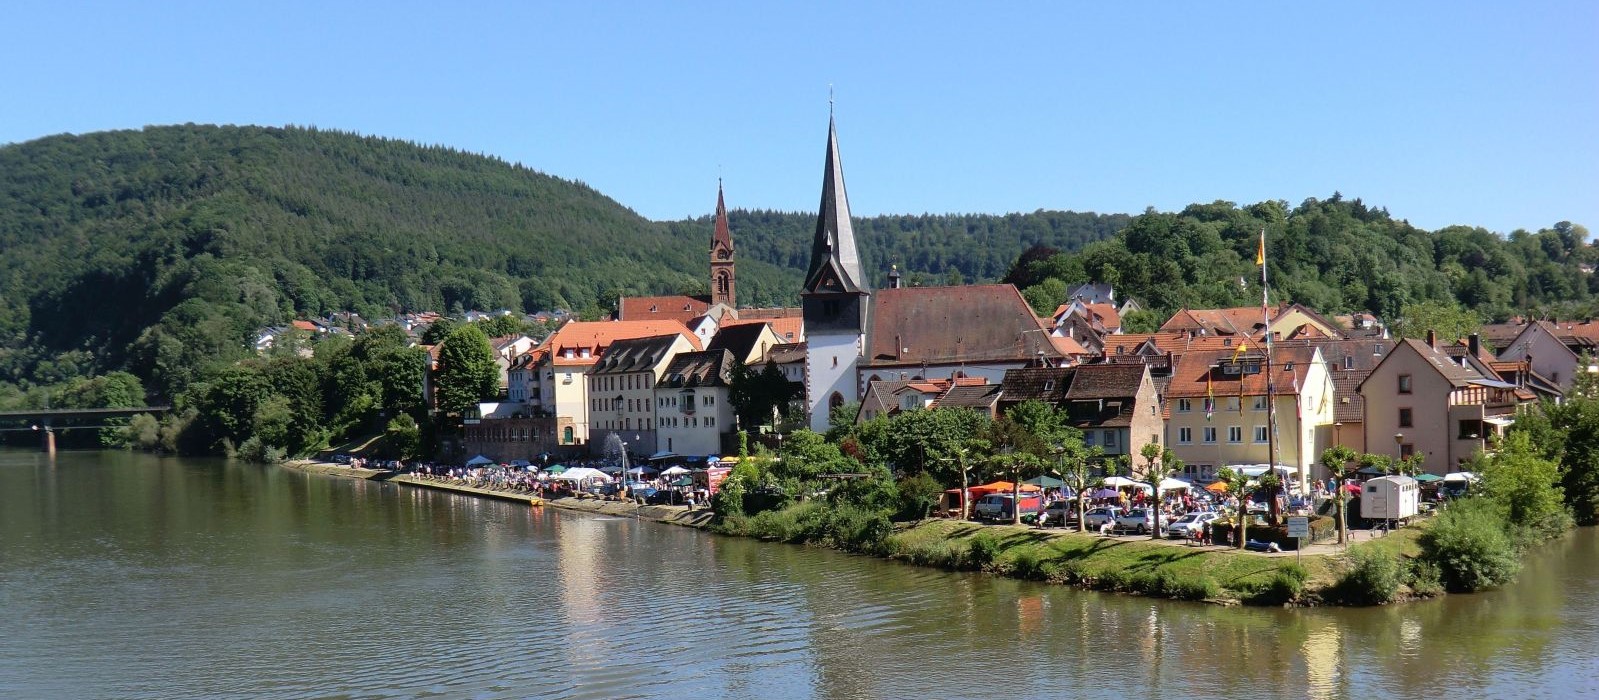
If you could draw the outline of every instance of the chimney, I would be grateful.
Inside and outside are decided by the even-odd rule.
[[[1468,347],[1470,355],[1474,358],[1479,357],[1480,347],[1480,338],[1479,334],[1474,332],[1468,336]]]
[[[1436,332],[1430,328],[1426,334],[1426,343],[1431,349],[1436,350],[1437,346]]]

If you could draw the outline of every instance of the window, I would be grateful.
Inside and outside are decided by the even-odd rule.
[[[1254,397],[1252,408],[1255,411],[1265,411],[1267,407],[1266,399],[1263,395],[1259,397]]]
[[[1117,435],[1116,431],[1110,430],[1105,430],[1102,435],[1103,439],[1103,444],[1105,448],[1115,448],[1117,445]]]
[[[1408,374],[1398,375],[1398,394],[1412,394],[1412,377]]]
[[[1181,413],[1186,413],[1192,410],[1191,399],[1179,399],[1177,403],[1177,410]]]
[[[1466,440],[1468,439],[1472,440],[1479,439],[1484,435],[1483,430],[1483,421],[1479,420],[1469,419],[1459,421],[1459,426],[1458,439]]]
[[[1095,447],[1095,437],[1096,433],[1093,431],[1085,431],[1083,435],[1083,442],[1085,447]]]
[[[1229,397],[1227,401],[1227,410],[1232,411],[1241,411],[1241,406],[1240,399],[1236,397]]]
[[[1267,426],[1254,426],[1254,442],[1258,444],[1268,442]]]
[[[1411,408],[1400,408],[1398,411],[1398,421],[1399,427],[1406,428],[1413,427],[1413,414]]]
[[[1178,444],[1190,444],[1192,440],[1192,429],[1188,427],[1183,427],[1178,429]]]
[[[1347,370],[1354,368],[1354,359],[1352,355],[1345,355],[1343,359],[1343,368]]]
[[[1410,443],[1405,443],[1400,445],[1400,455],[1401,459],[1408,458],[1414,454],[1414,445]]]
[[[1216,428],[1212,427],[1206,427],[1202,429],[1203,442],[1207,444],[1214,444],[1217,440],[1217,435]]]
[[[1242,428],[1239,426],[1228,426],[1228,442],[1230,443],[1237,444],[1242,442]]]

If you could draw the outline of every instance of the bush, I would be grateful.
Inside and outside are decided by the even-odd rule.
[[[1018,550],[1008,563],[1007,569],[1004,573],[1014,577],[1032,580],[1045,580],[1048,575],[1047,567],[1048,561],[1034,548],[1023,548]]]
[[[1221,586],[1209,575],[1178,579],[1173,586],[1168,588],[1167,593],[1170,597],[1185,600],[1205,600],[1217,597],[1220,593]]]
[[[1283,605],[1297,600],[1302,592],[1308,575],[1302,567],[1296,564],[1287,564],[1278,568],[1264,585],[1253,587],[1250,595],[1246,596],[1249,603],[1261,605]]]
[[[966,562],[967,567],[976,570],[984,570],[993,564],[1000,550],[1000,545],[997,537],[989,532],[981,532],[970,539],[968,544]]]
[[[1441,577],[1441,573],[1437,566],[1431,562],[1421,559],[1416,559],[1411,561],[1410,575],[1408,584],[1415,595],[1425,597],[1434,597],[1444,592]]]
[[[234,454],[238,459],[265,464],[281,462],[286,458],[285,449],[268,445],[258,437],[252,436],[239,445]]]
[[[1333,587],[1336,595],[1347,602],[1358,604],[1378,605],[1387,603],[1393,600],[1404,578],[1405,569],[1395,555],[1371,547],[1356,547],[1350,551],[1350,568]]]
[[[1421,537],[1422,558],[1438,568],[1443,587],[1452,592],[1473,592],[1506,583],[1514,579],[1519,570],[1520,564],[1507,522],[1494,505],[1480,498],[1465,498],[1452,503]]]

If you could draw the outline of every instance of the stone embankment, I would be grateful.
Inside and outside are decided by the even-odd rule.
[[[711,510],[702,508],[691,511],[681,506],[643,505],[620,501],[609,501],[597,498],[568,497],[547,499],[521,492],[510,492],[481,488],[408,474],[396,474],[391,471],[356,468],[334,463],[309,460],[294,460],[283,463],[283,467],[304,472],[367,480],[378,480],[415,487],[454,492],[473,496],[518,502],[530,505],[547,505],[568,510],[614,516],[637,517],[659,522],[699,528],[707,528],[712,518]]]

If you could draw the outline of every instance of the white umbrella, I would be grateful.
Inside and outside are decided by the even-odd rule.
[[[1477,478],[1475,474],[1471,472],[1456,472],[1448,474],[1443,477],[1443,481],[1448,482],[1468,482],[1475,481]]]
[[[628,473],[636,475],[652,474],[657,472],[655,470],[647,467],[639,466],[638,467],[634,467],[628,470]]]
[[[676,476],[688,473],[689,470],[681,466],[672,466],[660,473],[664,476]]]

